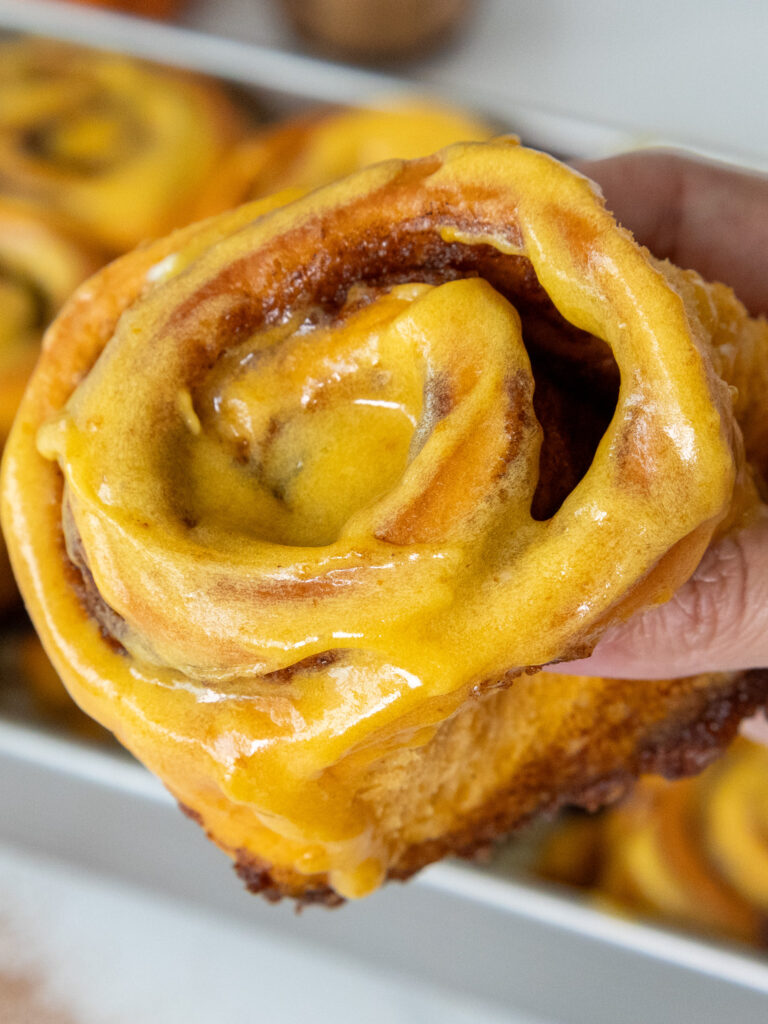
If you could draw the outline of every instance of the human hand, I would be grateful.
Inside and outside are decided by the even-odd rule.
[[[705,278],[729,284],[753,314],[768,314],[768,178],[659,151],[645,151],[578,166],[601,185],[609,208],[655,255],[700,272]],[[768,511],[752,527],[723,540],[706,553],[694,576],[666,603],[607,632],[590,658],[557,666],[555,671],[629,678],[663,678],[768,666]],[[768,743],[768,726],[764,721],[755,727],[763,741]]]

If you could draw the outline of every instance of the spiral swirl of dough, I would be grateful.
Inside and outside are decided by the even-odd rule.
[[[734,495],[751,494],[729,386],[716,374],[703,321],[666,270],[614,225],[592,183],[543,154],[503,141],[455,146],[423,161],[385,163],[283,206],[286,196],[244,207],[119,260],[75,299],[51,333],[6,469],[6,523],[17,538],[17,568],[53,659],[79,701],[153,767],[224,848],[357,896],[373,888],[402,853],[404,823],[385,826],[359,802],[360,780],[375,790],[375,765],[386,763],[389,786],[399,756],[426,749],[476,701],[528,669],[588,651],[608,624],[667,596],[691,573],[717,527],[733,514]],[[601,439],[563,493],[569,449],[557,461],[547,417],[539,424],[532,368],[549,360],[564,378],[613,395]],[[532,513],[542,486],[554,489],[544,512]]]
[[[240,133],[239,117],[224,92],[211,82],[123,57],[56,42],[23,40],[4,43],[0,48],[0,192],[22,198],[67,219],[77,229],[113,251],[123,251],[192,219],[194,204],[225,150]]]

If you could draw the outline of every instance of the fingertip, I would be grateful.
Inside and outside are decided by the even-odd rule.
[[[616,627],[605,635],[590,658],[550,667],[550,671],[568,674],[645,679],[671,678],[708,673],[739,671],[768,666],[768,517],[763,516],[758,523],[724,540],[707,552],[695,574],[667,603]]]
[[[665,258],[673,255],[679,223],[680,199],[684,177],[685,158],[671,150],[651,149],[628,153],[596,161],[580,161],[575,166],[599,185],[605,199],[607,207],[621,224],[632,232],[639,243],[646,246],[657,256]]]

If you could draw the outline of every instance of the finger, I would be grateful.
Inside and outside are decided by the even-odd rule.
[[[708,672],[740,670],[768,666],[768,513],[755,525],[723,540],[706,553],[694,576],[666,604],[653,609],[606,634],[590,658],[553,666],[553,672],[623,678],[671,678]]]
[[[768,313],[768,177],[732,169],[725,166],[687,158],[673,152],[648,150],[578,165],[580,170],[597,181],[617,219],[657,256],[669,259],[682,267],[695,269],[709,280],[718,280],[730,285],[753,314]]]

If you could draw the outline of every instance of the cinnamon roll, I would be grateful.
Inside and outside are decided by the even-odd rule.
[[[489,126],[461,111],[426,100],[410,99],[392,102],[375,108],[335,109],[316,111],[284,121],[236,144],[222,161],[198,205],[197,214],[202,218],[289,187],[312,189],[329,183],[374,163],[393,158],[412,159],[425,156],[452,143],[487,140],[491,134]]]
[[[124,57],[55,42],[25,40],[0,46],[0,192],[25,198],[63,217],[112,251],[122,251],[191,219],[201,189],[240,130],[239,118],[224,92],[214,84],[186,73],[149,65]]]
[[[67,232],[53,218],[47,218],[25,204],[0,196],[0,452],[5,442],[28,379],[38,356],[43,331],[75,288],[103,262],[103,254]],[[4,545],[0,538],[0,608],[4,609],[16,599],[17,593]]]
[[[546,840],[539,856],[538,871],[550,879],[587,887],[600,902],[623,912],[628,910],[709,933],[764,946],[768,941],[768,822],[766,818],[768,775],[768,750],[740,738],[723,757],[698,777],[671,782],[651,777],[642,779],[627,800],[597,817],[573,817],[561,823]]]
[[[367,894],[387,877],[402,878],[450,851],[466,853],[564,800],[593,804],[615,797],[639,770],[693,771],[729,740],[739,720],[768,696],[766,676],[727,674],[642,683],[536,674],[537,667],[588,653],[607,626],[668,597],[690,575],[713,537],[756,516],[760,507],[725,371],[744,384],[745,433],[756,430],[747,365],[766,358],[766,325],[750,319],[727,290],[655,260],[612,220],[591,182],[545,155],[504,140],[457,146],[415,162],[389,161],[290,202],[278,195],[184,230],[113,263],[75,297],[53,326],[9,444],[4,473],[4,520],[18,577],[51,659],[79,703],[142,759],[235,862],[250,889],[328,902]]]
[[[88,742],[113,743],[111,734],[98,725],[95,720],[83,713],[71,698],[34,632],[28,628],[23,631],[9,631],[4,638],[2,664],[5,678],[13,681],[18,690],[14,702],[22,713],[29,710],[35,721]]]

